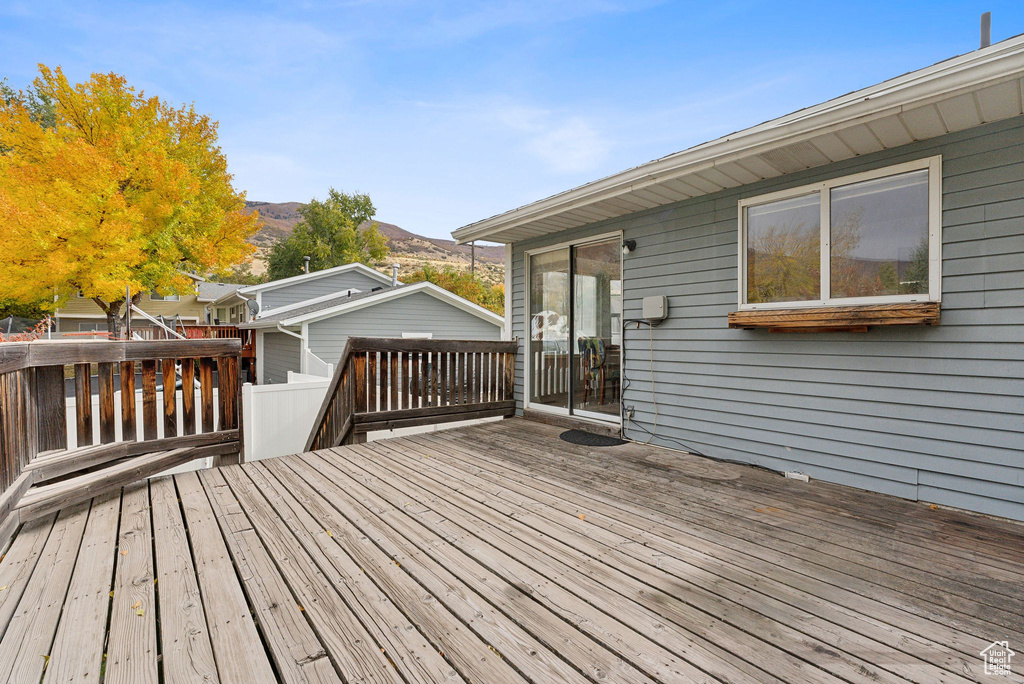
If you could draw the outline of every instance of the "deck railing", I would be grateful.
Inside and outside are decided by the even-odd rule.
[[[241,344],[241,354],[244,359],[254,357],[255,349],[254,343],[255,337],[253,330],[241,329],[234,325],[224,324],[213,325],[201,324],[186,324],[174,326],[178,333],[183,335],[187,339],[238,339]],[[149,327],[143,328],[133,327],[133,331],[138,331],[147,339],[167,339],[173,337],[158,327]]]
[[[106,489],[114,488],[198,458],[214,457],[216,463],[237,462],[241,450],[239,400],[240,342],[236,339],[142,341],[46,341],[0,344],[0,548],[17,523],[89,498]],[[73,421],[69,420],[69,400],[66,379],[74,377]],[[98,405],[95,417],[92,370],[97,372]],[[69,449],[69,432],[75,445]]]
[[[306,444],[307,451],[363,441],[367,432],[514,414],[513,371],[517,342],[364,338],[349,338]]]

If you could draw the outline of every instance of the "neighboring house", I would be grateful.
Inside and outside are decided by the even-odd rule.
[[[257,319],[239,327],[256,330],[257,377],[262,384],[287,382],[289,370],[298,373],[322,372],[322,364],[337,364],[348,337],[400,337],[413,335],[443,339],[498,340],[502,335],[503,318],[467,300],[430,283],[423,282],[412,285],[376,286],[368,292],[352,288],[302,301],[279,305],[261,313]],[[269,293],[263,291],[264,301]]]
[[[245,285],[230,283],[202,282],[198,286],[197,302],[204,304],[203,321],[208,324],[222,324],[242,322],[246,319],[247,312],[244,302],[239,306],[230,307],[233,316],[230,320],[222,316],[218,316],[216,302],[223,299],[230,297]]]
[[[1024,37],[1017,37],[747,129],[459,229],[452,233],[459,243],[482,240],[506,243],[506,335],[522,340],[516,367],[516,395],[520,411],[558,421],[610,426],[627,438],[915,499],[1024,520]],[[667,317],[658,322],[661,295],[667,298]]]
[[[269,313],[276,308],[352,289],[368,291],[375,287],[392,286],[395,279],[360,263],[353,263],[256,285],[240,288],[236,293],[241,297],[255,300],[260,306],[260,315]]]
[[[153,317],[162,316],[169,319],[179,318],[184,324],[204,324],[210,321],[210,305],[218,298],[241,287],[237,284],[207,282],[196,277],[197,290],[194,294],[161,296],[154,293],[145,293],[136,306]],[[106,315],[93,300],[76,294],[71,297],[64,306],[57,310],[54,315],[57,326],[57,332],[64,334],[107,330]],[[150,322],[137,314],[132,317],[133,325],[150,326]]]

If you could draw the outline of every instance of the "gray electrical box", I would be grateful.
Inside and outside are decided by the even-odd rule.
[[[667,318],[668,314],[668,304],[667,297],[663,295],[654,295],[644,297],[642,301],[642,318],[652,323],[660,322]]]

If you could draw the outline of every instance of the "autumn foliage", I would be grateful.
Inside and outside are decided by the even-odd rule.
[[[450,267],[440,270],[429,265],[425,265],[408,276],[402,276],[402,281],[407,284],[427,281],[492,311],[500,315],[504,315],[504,302],[505,290],[503,284],[488,285],[470,272],[456,270]]]
[[[46,302],[52,309],[78,290],[104,308],[113,327],[129,287],[134,296],[150,290],[164,294],[186,294],[195,290],[188,273],[218,274],[245,260],[253,249],[245,240],[258,229],[258,215],[243,213],[244,195],[233,190],[225,156],[217,146],[217,124],[190,105],[176,108],[130,87],[121,75],[95,73],[86,83],[71,84],[59,68],[52,70],[43,65],[31,91],[35,98],[52,104],[52,117],[40,117],[25,96],[0,100],[0,235],[5,251],[4,268],[0,269],[0,298],[23,302]]]

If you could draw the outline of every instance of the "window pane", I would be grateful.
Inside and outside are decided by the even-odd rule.
[[[621,352],[618,342],[621,308],[621,269],[622,243],[619,237],[611,240],[573,247],[573,324],[572,336],[575,341],[572,351],[576,356],[573,366],[573,412],[582,411],[592,412],[619,417],[620,365]]]
[[[820,261],[820,199],[817,193],[746,208],[747,246],[747,303],[760,303],[819,300],[821,272]]]
[[[831,298],[864,297],[909,294],[925,294],[929,292],[928,170],[922,170],[831,189]]]
[[[564,408],[568,407],[569,375],[569,250],[564,249],[530,256],[530,304],[531,402]]]

